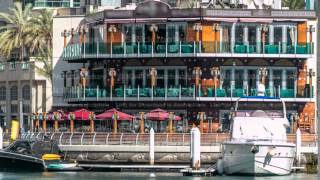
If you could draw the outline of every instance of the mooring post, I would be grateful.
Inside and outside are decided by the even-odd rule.
[[[150,165],[154,165],[154,132],[153,128],[150,129],[150,132],[149,136],[150,134],[149,143],[149,159]]]
[[[0,126],[0,150],[3,149],[3,130]]]
[[[301,161],[301,132],[299,128],[298,128],[296,132],[296,154],[297,166],[299,166]]]
[[[200,138],[201,134],[198,128],[192,128],[191,131],[191,145],[190,149],[191,155],[191,160],[192,164],[191,165],[192,169],[199,170],[200,168]]]

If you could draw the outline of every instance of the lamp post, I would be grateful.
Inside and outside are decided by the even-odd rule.
[[[144,122],[146,117],[145,116],[145,112],[140,112],[140,134],[144,134],[145,123]]]
[[[117,31],[117,29],[115,25],[110,25],[108,29],[108,32],[110,32],[110,37],[111,35],[110,40],[111,45],[114,39],[114,33],[118,32]]]
[[[314,70],[310,68],[310,69],[306,71],[306,81],[307,79],[306,84],[306,97],[310,97],[311,99],[313,90],[312,80],[315,75],[315,71],[312,71]]]
[[[117,74],[116,70],[114,69],[116,68],[110,68],[109,70],[110,84],[110,90],[112,91],[114,89],[115,83],[115,78]]]
[[[90,112],[89,119],[90,117],[90,132],[93,133],[95,131],[94,126],[95,126],[94,123],[95,117],[95,113],[94,112]]]
[[[151,68],[150,72],[151,80],[151,85],[153,89],[156,85],[157,83],[157,72],[156,68]]]
[[[307,27],[307,31],[309,34],[309,38],[310,46],[313,40],[312,33],[315,32],[315,27],[313,25],[309,25],[308,29]]]
[[[194,67],[194,68],[193,72],[192,72],[195,78],[195,82],[196,88],[199,86],[201,77],[202,75],[202,71],[200,67]]]
[[[168,130],[171,135],[173,132],[173,121],[175,117],[174,116],[174,112],[170,112],[169,115]]]
[[[199,121],[200,119],[200,132],[203,133],[203,121],[207,118],[205,112],[199,112],[197,118]]]
[[[196,23],[193,25],[193,29],[196,33],[196,42],[199,42],[200,38],[200,32],[202,29],[202,27],[200,23]]]
[[[58,112],[54,112],[53,114],[54,126],[55,132],[58,132],[58,121],[61,120],[61,114]]]
[[[218,50],[217,46],[218,40],[218,32],[219,32],[221,28],[220,24],[216,23],[214,23],[213,26],[214,35],[215,43],[215,52],[219,51]]]
[[[118,122],[117,122],[119,117],[118,112],[114,112],[113,117],[112,115],[113,123],[113,133],[116,134],[117,132],[118,126]]]
[[[156,33],[158,30],[158,26],[155,24],[151,24],[150,28],[149,29],[152,34],[152,43],[154,44],[156,40]]]
[[[74,131],[74,126],[75,114],[72,112],[70,112],[68,116],[68,118],[70,121],[70,132],[73,133]]]
[[[266,67],[263,67],[259,68],[259,75],[261,78],[261,84],[265,85],[265,79],[268,74],[267,68]]]
[[[213,75],[214,83],[215,95],[216,97],[216,93],[217,85],[218,78],[220,75],[220,71],[219,67],[212,67],[210,72],[211,72],[212,77]]]
[[[265,44],[266,34],[268,31],[268,25],[266,24],[262,24],[261,27],[262,36],[261,34],[262,37],[262,41],[263,53],[265,53]]]

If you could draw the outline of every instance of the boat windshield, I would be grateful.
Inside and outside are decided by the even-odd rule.
[[[279,118],[283,117],[283,113],[281,111],[277,111],[261,110],[241,110],[243,111],[239,111],[235,112],[235,117],[264,117],[275,118]]]

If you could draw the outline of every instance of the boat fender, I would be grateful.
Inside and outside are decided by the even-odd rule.
[[[277,153],[277,151],[275,147],[273,148],[268,151],[268,155],[273,156],[275,156]]]
[[[224,159],[218,159],[217,164],[216,168],[217,166],[217,171],[219,175],[222,175],[224,173],[224,169],[223,165],[224,167],[223,160]]]
[[[255,154],[259,152],[259,147],[255,145],[253,145],[250,150],[253,154]]]

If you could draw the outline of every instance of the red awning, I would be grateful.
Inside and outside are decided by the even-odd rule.
[[[75,117],[75,120],[89,120],[90,118],[90,113],[92,112],[86,109],[80,109],[78,110],[77,110],[73,112]]]
[[[146,114],[146,118],[149,120],[160,120],[160,121],[169,119],[170,114],[166,111],[159,108],[158,108],[154,110],[153,110]],[[174,120],[181,120],[181,117],[179,116],[174,116]]]
[[[134,116],[121,112],[114,108],[113,108],[111,109],[110,109],[101,114],[97,115],[96,118],[98,120],[112,120],[114,117],[115,113],[119,114],[118,115],[117,121],[118,120],[133,120]]]
[[[269,19],[255,18],[239,18],[239,21],[242,22],[257,23],[272,23],[273,21],[273,19]]]

